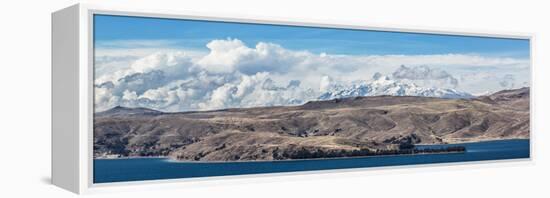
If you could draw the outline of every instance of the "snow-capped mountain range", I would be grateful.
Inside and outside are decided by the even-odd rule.
[[[317,100],[328,100],[332,99],[362,96],[378,96],[382,95],[401,96],[419,96],[428,97],[451,98],[470,98],[475,97],[468,93],[448,88],[434,88],[420,87],[413,83],[408,83],[397,80],[394,80],[387,76],[381,76],[369,81],[363,81],[346,86],[332,86],[328,91],[321,93]]]

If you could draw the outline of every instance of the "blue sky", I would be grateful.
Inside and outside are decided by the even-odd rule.
[[[447,54],[451,53],[464,54],[478,54],[492,56],[501,56],[519,58],[529,58],[529,40],[462,36],[374,31],[286,26],[219,22],[189,20],[100,15],[94,17],[95,23],[95,40],[98,47],[109,47],[109,41],[120,40],[171,40],[163,44],[175,47],[202,49],[206,50],[205,44],[214,39],[237,38],[249,46],[253,46],[259,42],[271,42],[279,44],[286,48],[294,50],[307,50],[314,53],[351,54],[385,55],[390,54],[412,55],[425,54]]]

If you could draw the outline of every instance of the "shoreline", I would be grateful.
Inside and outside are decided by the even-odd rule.
[[[176,163],[236,163],[257,162],[279,162],[300,161],[325,160],[349,159],[366,158],[382,157],[397,156],[402,156],[423,155],[427,155],[448,154],[462,154],[468,152],[466,151],[460,152],[454,151],[450,152],[428,153],[406,154],[394,154],[380,155],[360,156],[344,157],[322,158],[297,159],[293,159],[273,160],[250,160],[228,161],[187,161],[172,159],[171,157],[167,157],[163,158],[166,159],[171,162]]]
[[[458,141],[450,143],[442,144],[425,144],[419,143],[421,144],[415,144],[415,146],[424,146],[441,145],[457,145],[461,144],[478,143],[492,142],[499,141],[503,141],[520,140],[530,140],[530,138],[508,138],[504,139],[485,139],[478,141],[471,140],[467,141]]]
[[[132,159],[149,158],[166,158],[169,156],[124,156],[122,157],[93,157],[94,160],[98,159],[101,160],[106,160],[127,159]]]
[[[466,148],[466,151],[460,152],[443,152],[433,153],[399,154],[375,155],[344,157],[322,158],[298,159],[269,160],[248,160],[226,161],[201,161],[181,160],[175,159],[169,156],[131,156],[112,158],[93,158],[93,160],[106,160],[129,159],[134,159],[151,158],[164,159],[170,162],[175,163],[230,163],[253,162],[277,162],[300,161],[318,160],[337,159],[343,159],[366,158],[378,157],[399,156],[424,155],[450,154],[462,154],[468,152]],[[530,138],[511,138],[513,139],[490,140],[462,142],[460,143],[438,144],[415,144],[421,146],[451,146],[459,144],[483,143],[488,142],[506,141],[519,140],[526,140],[530,141]]]
[[[345,159],[368,158],[380,157],[397,156],[403,156],[422,155],[426,155],[449,154],[462,154],[468,151],[457,152],[459,151],[453,151],[451,152],[425,153],[407,154],[394,154],[380,155],[360,156],[344,157],[322,158],[297,159],[270,160],[249,160],[227,161],[194,161],[180,160],[174,159],[169,156],[164,156],[148,157],[150,156],[142,157],[132,157],[110,158],[95,158],[94,160],[98,159],[99,160],[106,160],[129,159],[151,158],[160,159],[164,159],[170,162],[175,163],[236,163],[259,162],[278,162],[301,161],[321,160],[340,159]]]

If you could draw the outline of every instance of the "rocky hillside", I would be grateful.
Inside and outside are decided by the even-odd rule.
[[[422,144],[435,144],[503,139],[529,138],[529,88],[502,91],[491,95],[468,99],[450,99],[408,96],[386,96],[356,97],[309,102],[301,106],[283,107],[261,107],[198,112],[166,113],[148,109],[116,107],[104,112],[96,113],[94,120],[94,157],[101,157],[109,155],[132,156],[169,156],[183,160],[220,161],[249,160],[269,160],[286,159],[303,151],[314,151],[318,153],[329,153],[349,151],[386,149],[394,148],[401,143]]]

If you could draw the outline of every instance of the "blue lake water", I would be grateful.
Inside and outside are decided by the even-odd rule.
[[[185,178],[215,176],[250,174],[319,170],[374,167],[403,165],[458,162],[508,159],[529,158],[530,152],[529,140],[501,140],[475,143],[453,144],[465,146],[467,150],[465,153],[432,154],[420,155],[407,155],[385,156],[327,159],[305,160],[273,161],[263,162],[225,162],[219,163],[197,162],[176,162],[163,158],[106,159],[94,159],[94,183],[99,183],[133,181],[165,179]],[[450,145],[432,145],[428,146],[416,146],[419,148],[431,148],[446,147]]]

